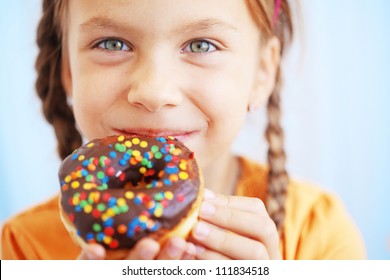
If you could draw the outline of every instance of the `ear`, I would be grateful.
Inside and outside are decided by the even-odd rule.
[[[68,51],[65,49],[62,50],[61,70],[61,79],[62,85],[68,98],[72,97],[72,78],[70,66]]]
[[[262,44],[261,48],[256,76],[252,94],[249,101],[252,108],[258,108],[264,105],[267,101],[273,90],[275,86],[275,82],[276,76],[280,61],[280,41],[275,37],[273,37],[266,42],[267,43]]]

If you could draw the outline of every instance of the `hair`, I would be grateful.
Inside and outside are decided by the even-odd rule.
[[[65,158],[82,144],[82,137],[77,129],[73,111],[67,100],[67,96],[62,84],[61,77],[62,48],[64,28],[61,24],[65,13],[64,0],[43,0],[43,15],[39,23],[37,31],[37,41],[39,52],[36,62],[37,77],[36,86],[37,93],[42,102],[42,107],[45,118],[53,126],[58,143],[58,152],[61,159]],[[285,204],[288,181],[288,176],[285,166],[286,157],[283,143],[284,135],[281,123],[281,106],[280,93],[282,81],[280,64],[276,72],[275,86],[268,100],[267,107],[268,124],[265,131],[265,135],[269,145],[268,150],[268,163],[269,167],[268,184],[268,191],[266,203],[267,211],[275,223],[281,236],[285,215]],[[293,31],[291,9],[288,0],[277,1],[267,0],[245,0],[255,22],[261,31],[261,35],[266,39],[276,36],[279,40],[281,45],[281,55],[283,55],[287,44],[291,42]],[[275,20],[275,1],[280,5],[276,21]]]
[[[275,86],[268,100],[267,107],[267,111],[268,123],[265,132],[266,139],[268,142],[268,148],[267,157],[269,169],[268,176],[268,183],[266,205],[268,213],[275,223],[280,235],[283,236],[283,228],[285,216],[285,203],[286,199],[288,182],[289,180],[285,165],[286,163],[286,154],[284,148],[284,133],[281,124],[281,101],[280,94],[282,83],[282,78],[281,67],[279,63],[276,74],[275,81]],[[281,46],[279,55],[283,56],[287,45],[291,43],[293,35],[293,27],[292,12],[288,0],[277,1],[261,0],[246,0],[249,10],[251,11],[252,17],[258,26],[264,39],[268,39],[272,37],[277,37]],[[278,8],[275,3],[280,4]]]
[[[82,138],[76,127],[75,119],[72,108],[68,105],[67,96],[63,87],[61,79],[62,47],[62,34],[59,17],[61,14],[63,6],[63,1],[47,0],[43,0],[43,15],[39,23],[37,31],[37,43],[39,50],[35,66],[38,75],[37,76],[35,87],[38,95],[42,102],[43,113],[47,121],[53,126],[58,143],[57,147],[60,158],[64,159],[82,144]]]

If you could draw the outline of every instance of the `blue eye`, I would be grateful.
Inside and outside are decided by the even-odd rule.
[[[105,50],[112,51],[128,51],[132,50],[122,41],[117,39],[107,39],[98,43],[98,47]]]
[[[216,46],[213,44],[205,40],[197,40],[190,42],[188,46],[184,49],[187,51],[189,51],[195,53],[203,53],[212,52],[216,50],[217,50]]]

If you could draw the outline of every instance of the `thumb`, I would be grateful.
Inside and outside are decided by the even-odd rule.
[[[106,253],[104,248],[103,247],[103,246],[96,244],[90,244],[86,246],[77,258],[79,260],[101,260],[105,259]]]

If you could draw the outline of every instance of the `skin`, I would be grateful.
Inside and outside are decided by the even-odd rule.
[[[261,33],[253,21],[244,1],[208,0],[198,0],[195,5],[189,0],[144,1],[69,0],[65,23],[66,36],[62,67],[62,82],[67,93],[72,100],[77,123],[85,139],[94,139],[114,134],[173,135],[181,140],[194,151],[204,173],[207,189],[200,213],[200,221],[195,225],[190,239],[174,238],[161,246],[153,240],[145,239],[140,242],[129,252],[128,259],[257,259],[280,258],[278,234],[260,199],[232,196],[240,167],[231,152],[231,147],[244,121],[248,106],[260,107],[272,91],[279,58],[280,43],[275,38],[265,41],[261,39]],[[106,251],[100,246],[92,245],[79,255],[79,259],[104,259]]]

